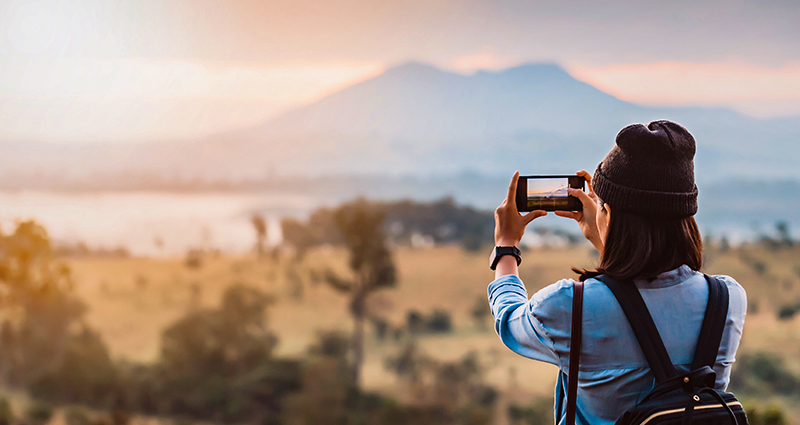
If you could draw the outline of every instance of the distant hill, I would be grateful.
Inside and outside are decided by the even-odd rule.
[[[616,98],[570,76],[556,64],[530,64],[495,72],[482,71],[470,76],[447,72],[425,64],[411,62],[391,68],[375,78],[353,85],[312,104],[285,113],[258,126],[192,140],[144,143],[136,145],[91,144],[68,146],[8,141],[0,142],[0,185],[21,188],[39,181],[38,186],[57,180],[89,185],[140,182],[142,186],[171,179],[192,182],[259,180],[274,175],[354,175],[377,174],[424,176],[472,172],[484,175],[506,175],[516,169],[526,172],[549,173],[572,172],[582,167],[591,170],[613,145],[614,135],[627,124],[669,118],[686,126],[698,140],[697,170],[698,180],[720,180],[726,177],[770,179],[800,177],[800,118],[756,119],[725,109],[643,107]]]

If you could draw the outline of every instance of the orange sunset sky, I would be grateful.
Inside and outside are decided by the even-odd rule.
[[[391,66],[412,59],[453,71],[468,73],[481,69],[501,69],[528,62],[548,61],[558,63],[576,77],[625,100],[650,105],[725,106],[759,118],[800,114],[800,3],[793,1],[554,2],[550,1],[356,0],[334,1],[282,0],[82,0],[60,1],[6,0],[0,2],[0,141],[37,140],[71,143],[93,141],[126,142],[193,137],[249,125],[377,74]]]

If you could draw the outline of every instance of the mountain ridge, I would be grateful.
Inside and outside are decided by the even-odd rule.
[[[0,184],[24,185],[26,180],[56,178],[91,179],[93,175],[139,178],[146,176],[167,176],[204,181],[238,181],[263,179],[273,175],[380,174],[395,175],[449,175],[469,170],[486,175],[503,175],[514,169],[551,173],[571,172],[580,168],[592,168],[611,149],[617,131],[629,124],[667,118],[685,125],[698,140],[697,171],[699,179],[720,179],[726,176],[781,178],[800,178],[800,152],[794,147],[800,139],[800,117],[757,119],[723,108],[662,108],[642,106],[623,101],[571,76],[558,64],[547,62],[526,64],[498,71],[477,71],[471,76],[450,72],[425,63],[410,61],[387,69],[383,74],[342,89],[314,103],[295,108],[257,125],[195,139],[135,145],[101,145],[61,146],[45,143],[26,146],[10,142],[0,143]]]

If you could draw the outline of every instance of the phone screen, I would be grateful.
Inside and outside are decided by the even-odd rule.
[[[583,207],[578,199],[569,195],[567,190],[569,187],[583,189],[585,180],[579,176],[521,176],[518,183],[517,203],[519,211],[547,210],[545,211],[568,210],[578,210]]]
[[[568,194],[567,189],[569,186],[568,178],[527,178],[527,207],[533,210],[547,208],[566,208],[568,205]]]

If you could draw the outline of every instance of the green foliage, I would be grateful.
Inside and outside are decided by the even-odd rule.
[[[544,425],[552,423],[554,415],[553,408],[553,403],[552,399],[541,398],[536,400],[532,403],[527,405],[523,405],[512,403],[508,406],[508,416],[510,425]]]
[[[384,340],[389,332],[389,322],[385,319],[381,317],[370,317],[370,322],[372,325],[375,332],[375,335],[378,340]]]
[[[470,310],[470,314],[473,320],[479,329],[484,329],[486,324],[487,318],[492,317],[489,309],[487,300],[485,296],[480,295],[476,297],[475,302]]]
[[[800,310],[800,303],[794,303],[792,304],[788,304],[784,305],[778,310],[777,315],[778,320],[789,320],[793,318]]]
[[[4,293],[0,307],[11,313],[4,316],[15,318],[4,321],[0,327],[0,373],[5,384],[29,389],[31,395],[50,401],[92,403],[101,403],[115,385],[115,372],[105,345],[99,336],[82,322],[86,307],[71,294],[72,282],[70,269],[53,257],[49,238],[44,228],[32,221],[19,222],[13,234],[0,235],[0,287]],[[35,405],[29,413],[37,413],[39,422],[44,420],[43,409]]]
[[[284,219],[281,224],[284,240],[296,249],[298,256],[302,257],[309,248],[322,244],[346,245],[347,241],[340,230],[335,214],[348,206],[366,205],[375,210],[383,211],[386,226],[389,231],[388,236],[394,241],[400,243],[410,243],[413,235],[430,236],[436,244],[455,243],[471,251],[481,250],[492,241],[494,220],[491,212],[475,210],[471,207],[456,205],[452,198],[446,198],[438,201],[423,203],[409,200],[390,202],[370,202],[358,200],[345,205],[336,210],[325,208],[314,211],[305,224],[294,219]]]
[[[84,327],[82,332],[67,338],[60,363],[52,369],[44,372],[30,383],[30,394],[36,397],[57,402],[102,404],[108,402],[108,398],[115,388],[117,380],[116,369],[112,363],[106,347],[98,334]]]
[[[495,390],[483,382],[483,370],[476,353],[470,352],[455,362],[439,362],[429,357],[419,350],[418,346],[412,340],[396,356],[385,359],[385,367],[394,373],[409,386],[410,391],[421,405],[432,407],[438,407],[450,423],[481,425],[493,422],[493,415],[497,394]]]
[[[434,310],[431,314],[427,316],[415,310],[409,310],[406,315],[406,327],[412,334],[427,333],[448,333],[452,331],[452,320],[449,312],[441,310]]]
[[[66,425],[91,425],[92,421],[90,415],[85,409],[81,408],[74,407],[66,410],[64,414],[64,421]]]
[[[26,410],[26,418],[31,425],[43,425],[49,422],[53,415],[53,411],[51,407],[46,404],[38,402],[33,402]]]
[[[354,382],[358,383],[363,359],[364,322],[366,317],[366,302],[369,295],[378,290],[393,287],[397,279],[394,262],[386,242],[383,226],[385,216],[382,209],[364,200],[359,200],[339,206],[332,214],[333,225],[349,253],[349,265],[353,274],[352,278],[342,278],[331,270],[325,271],[325,280],[334,289],[348,295],[350,311],[354,322],[354,328],[352,340],[351,373]]]
[[[135,385],[148,403],[147,410],[157,409],[166,413],[228,421],[241,421],[263,416],[270,411],[273,418],[280,409],[280,397],[298,385],[299,369],[297,362],[272,359],[271,353],[278,340],[266,327],[266,308],[272,302],[272,298],[254,289],[236,285],[224,292],[220,308],[192,312],[165,330],[162,336],[161,360],[151,378],[155,379],[155,383],[139,382]]]
[[[746,407],[746,413],[749,425],[787,425],[787,420],[782,408],[780,406],[773,404],[769,404],[762,413],[758,407],[754,406],[750,406]]]
[[[435,362],[423,353],[415,343],[412,341],[403,346],[399,353],[395,356],[391,356],[385,359],[384,364],[385,368],[393,373],[403,380],[414,386],[422,382],[423,376],[433,367],[435,367]]]
[[[776,251],[782,249],[790,248],[794,245],[794,241],[792,238],[788,223],[784,221],[779,221],[775,223],[775,232],[772,236],[759,231],[758,242],[770,251]]]
[[[14,416],[13,411],[9,402],[6,398],[0,398],[0,425],[10,425],[14,423]]]
[[[434,310],[429,319],[426,327],[429,333],[448,333],[452,331],[452,326],[450,313],[445,311],[439,310]]]
[[[400,224],[394,227],[399,230],[391,236],[399,240],[409,240],[412,234],[430,235],[436,243],[458,243],[468,250],[473,251],[479,250],[492,242],[494,221],[492,212],[476,210],[470,207],[456,205],[452,198],[445,198],[434,202],[422,203],[408,200],[389,203],[385,203],[384,207],[387,212],[387,222]]]
[[[789,369],[784,366],[783,359],[776,354],[759,352],[754,354],[742,355],[735,364],[732,373],[731,382],[737,386],[736,390],[756,394],[773,393],[789,395],[800,393],[800,380]]]

